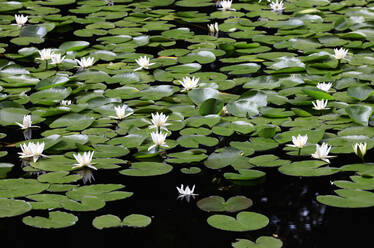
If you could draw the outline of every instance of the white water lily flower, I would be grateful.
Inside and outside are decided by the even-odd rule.
[[[222,115],[220,116],[224,116],[228,114],[227,106],[226,105],[224,106],[223,107],[220,114]]]
[[[192,89],[197,87],[199,79],[200,78],[191,77],[193,78],[188,77],[184,77],[186,78],[183,78],[183,81],[179,80],[178,80],[180,83],[184,88],[182,91],[182,92],[184,91],[188,91]]]
[[[41,155],[43,157],[47,157],[46,155],[42,154],[45,146],[45,144],[43,141],[42,143],[36,142],[38,143],[29,142],[28,144],[24,143],[20,145],[22,152],[17,154],[21,155],[20,156],[20,158],[33,158],[33,162],[37,162],[37,161]]]
[[[51,62],[52,60],[51,64],[59,64],[63,62],[65,58],[65,56],[61,57],[63,56],[61,54],[57,54],[53,53],[51,56]]]
[[[273,12],[275,12],[279,14],[284,10],[283,3],[283,1],[278,2],[278,0],[274,1],[276,2],[272,2],[270,3],[270,7],[271,7]]]
[[[84,154],[73,154],[74,157],[78,163],[79,164],[73,164],[76,165],[72,168],[74,169],[83,167],[87,167],[96,170],[98,169],[92,165],[92,160],[94,153],[94,151],[90,152],[90,151],[86,152],[82,153]]]
[[[360,157],[362,160],[364,156],[365,156],[367,148],[367,144],[366,142],[364,143],[356,143],[353,145],[353,149],[356,155]]]
[[[300,149],[307,143],[308,137],[307,135],[301,136],[299,133],[297,137],[293,136],[292,135],[292,140],[293,144],[287,144],[287,146],[294,147],[296,147]]]
[[[135,71],[143,69],[149,69],[149,65],[150,66],[154,64],[156,63],[150,63],[150,59],[148,57],[144,56],[145,57],[140,57],[140,58],[135,60],[140,67],[134,70]]]
[[[126,113],[126,110],[128,106],[126,105],[121,105],[123,106],[118,106],[114,108],[116,113],[116,116],[108,116],[115,119],[121,120],[131,115],[132,114],[134,113],[132,112]]]
[[[39,127],[37,126],[32,126],[32,124],[31,115],[24,115],[23,119],[23,123],[22,124],[17,122],[15,123],[18,125],[23,129],[26,129],[34,127]]]
[[[84,69],[90,67],[94,64],[94,57],[85,57],[81,58],[81,60],[75,59],[75,60],[78,64],[80,68],[80,69]]]
[[[219,2],[219,6],[220,4],[221,8],[217,8],[220,10],[225,11],[234,11],[236,10],[231,8],[232,2],[232,0],[223,0]]]
[[[167,126],[171,124],[167,123],[166,123],[168,118],[165,114],[156,112],[158,113],[155,114],[151,113],[152,117],[152,121],[151,119],[152,125],[148,127],[150,128],[154,128],[158,129],[158,128],[162,129],[166,131],[168,131],[166,127]]]
[[[330,83],[326,83],[324,82],[322,83],[318,83],[316,86],[317,88],[326,92],[328,92],[332,86],[332,85],[331,81]]]
[[[70,100],[62,100],[60,103],[61,106],[65,106],[66,107],[71,105],[72,101]]]
[[[335,54],[333,55],[336,59],[340,60],[345,58],[348,52],[348,49],[341,48],[339,49],[335,48],[334,51]]]
[[[331,149],[331,145],[330,147],[327,143],[323,143],[321,146],[317,144],[316,145],[316,149],[315,153],[311,155],[313,158],[320,159],[328,163],[330,163],[329,158],[332,158],[336,156],[328,156],[329,153]]]
[[[163,147],[167,148],[169,147],[165,142],[167,134],[168,133],[164,133],[156,131],[157,132],[152,132],[151,135],[152,140],[154,143],[153,145],[148,148],[148,152],[149,151],[154,148],[162,146]]]
[[[50,60],[53,55],[53,53],[52,49],[48,48],[49,49],[43,49],[38,51],[40,56],[41,57],[36,59],[43,60]]]
[[[18,26],[21,27],[28,21],[28,16],[19,15],[15,15],[15,19]]]
[[[199,195],[194,193],[195,187],[195,185],[193,185],[191,189],[187,185],[184,189],[184,185],[182,183],[181,187],[176,187],[178,191],[178,192],[180,195],[180,197],[189,196],[194,196]]]
[[[313,106],[314,106],[313,109],[319,110],[323,110],[328,109],[330,108],[326,108],[327,104],[328,104],[328,100],[326,99],[327,100],[321,99],[323,100],[317,100],[314,102],[312,102]]]
[[[213,34],[214,35],[219,33],[219,29],[218,24],[216,21],[214,24],[209,24],[207,25],[209,30],[210,34]]]

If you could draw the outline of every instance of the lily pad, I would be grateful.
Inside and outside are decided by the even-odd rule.
[[[0,198],[0,218],[9,217],[11,217],[23,214],[31,210],[31,206],[30,203],[27,202],[22,200],[17,200],[2,198]]]
[[[262,228],[268,225],[269,219],[264,215],[253,212],[246,212],[244,211],[237,214],[236,219],[230,216],[222,215],[214,215],[209,217],[207,221],[209,225],[215,228],[227,231],[241,232],[248,231],[257,230]]]
[[[95,228],[100,229],[116,227],[121,227],[125,226],[137,228],[144,227],[148,226],[151,222],[151,218],[147,216],[138,214],[132,214],[124,218],[123,221],[118,217],[114,215],[106,214],[108,215],[104,215],[96,217],[95,218],[92,223]]]
[[[235,212],[243,210],[249,207],[253,204],[251,200],[244,196],[236,196],[229,198],[226,202],[223,197],[217,196],[210,196],[200,200],[197,202],[197,206],[201,209],[208,212],[225,212],[223,211],[231,212]]]
[[[51,229],[65,228],[71,226],[73,226],[78,220],[78,219],[75,215],[68,213],[59,211],[55,211],[53,212],[49,212],[49,216],[48,218],[37,216],[33,217],[29,216],[23,218],[22,220],[25,224],[33,227]]]
[[[169,165],[164,163],[148,162],[135,162],[137,163],[133,163],[129,169],[121,170],[120,173],[124,175],[131,176],[154,176],[161,175],[169,173],[172,169],[173,167]]]

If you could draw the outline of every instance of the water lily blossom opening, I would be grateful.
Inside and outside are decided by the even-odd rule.
[[[134,113],[132,112],[130,112],[126,113],[127,105],[121,105],[123,106],[118,106],[114,108],[116,113],[116,116],[109,116],[112,118],[116,119],[121,120],[131,115],[132,114]]]
[[[283,5],[283,1],[278,2],[278,0],[274,1],[276,2],[272,2],[270,3],[270,7],[271,7],[273,12],[275,12],[279,14],[281,14],[284,9],[285,9]]]
[[[82,154],[73,154],[74,157],[78,163],[77,164],[73,164],[76,165],[72,168],[74,169],[78,168],[87,167],[96,170],[98,169],[92,165],[92,160],[94,153],[94,151],[87,151],[89,152],[85,152]]]
[[[320,159],[328,163],[330,163],[329,158],[332,158],[336,156],[328,156],[329,153],[331,149],[331,145],[330,147],[327,143],[323,143],[321,146],[317,144],[316,145],[316,149],[315,153],[311,155],[313,158]]]
[[[140,67],[135,69],[134,71],[140,70],[143,69],[149,69],[149,66],[156,64],[154,63],[150,63],[150,59],[148,57],[144,56],[145,57],[140,57],[140,58],[135,60]]]
[[[219,2],[219,4],[221,8],[218,8],[218,10],[227,11],[234,11],[236,10],[231,8],[232,2],[232,0],[223,0]]]
[[[191,77],[193,78],[188,77],[186,77],[181,81],[182,80],[178,80],[180,83],[184,88],[182,91],[182,92],[184,91],[188,91],[192,89],[197,87],[198,86],[199,78]]]
[[[50,60],[53,55],[53,53],[52,49],[48,48],[49,49],[43,49],[38,51],[40,56],[41,57],[36,59],[43,60]]]
[[[304,147],[303,146],[307,143],[308,137],[307,135],[301,136],[303,135],[298,134],[297,137],[293,136],[292,135],[292,140],[293,144],[287,144],[287,146],[294,147],[296,147],[300,149]]]
[[[18,27],[22,27],[28,20],[28,16],[18,15],[16,13],[15,18],[16,22],[18,26]]]
[[[165,142],[167,134],[168,133],[164,133],[156,131],[157,132],[152,132],[151,135],[152,141],[155,143],[149,147],[148,150],[149,151],[153,149],[153,148],[162,147],[168,148],[169,147]]]
[[[18,125],[23,129],[26,129],[34,127],[39,127],[37,126],[32,126],[32,124],[31,115],[24,115],[23,119],[23,123],[22,124],[17,122],[15,123]]]
[[[355,154],[362,159],[363,159],[366,153],[367,149],[367,144],[366,142],[364,143],[356,143],[353,145],[353,149]]]
[[[64,61],[65,57],[64,55],[63,58],[61,54],[55,54],[54,52],[51,56],[51,62],[52,60],[51,64],[60,64]]]
[[[38,143],[29,142],[28,144],[24,143],[20,145],[22,152],[18,153],[22,159],[27,158],[32,158],[33,160],[33,162],[38,162],[37,161],[41,155],[43,157],[47,157],[46,155],[42,154],[45,146],[45,144],[43,141],[42,143],[36,142]]]
[[[160,128],[160,130],[162,129],[166,131],[168,131],[166,127],[166,126],[170,125],[170,123],[166,123],[169,117],[162,113],[158,113],[158,112],[155,114],[151,113],[152,117],[152,121],[151,119],[152,125],[148,127],[151,128],[156,128],[156,129]]]
[[[209,24],[207,25],[209,30],[209,33],[212,35],[218,35],[219,31],[218,23],[216,22],[213,24]]]
[[[316,86],[317,88],[323,91],[328,92],[332,86],[332,85],[331,81],[330,83],[326,83],[324,82],[322,83],[318,83]]]
[[[334,55],[333,55],[336,59],[341,60],[341,59],[345,59],[345,58],[348,53],[348,49],[341,48],[339,49],[335,48],[334,51]]]
[[[94,57],[85,57],[81,58],[81,60],[75,59],[75,60],[78,64],[80,68],[80,69],[84,69],[90,67],[94,64]]]
[[[327,100],[321,99],[323,100],[317,100],[314,102],[312,102],[313,106],[314,106],[313,109],[318,110],[323,110],[328,109],[330,108],[326,108],[327,104],[328,104],[328,100],[326,99]]]
[[[66,107],[71,105],[72,101],[70,100],[62,100],[60,103],[61,106],[65,106]]]
[[[181,187],[176,187],[178,191],[178,193],[181,195],[178,197],[190,196],[194,196],[199,195],[194,193],[195,187],[195,185],[193,185],[191,189],[187,185],[184,189],[184,185],[182,183]]]

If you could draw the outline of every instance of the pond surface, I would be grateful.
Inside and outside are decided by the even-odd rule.
[[[124,0],[102,1],[51,0],[45,1],[0,1],[0,230],[4,241],[9,241],[16,247],[53,245],[51,240],[70,246],[96,246],[116,242],[126,247],[231,247],[238,248],[355,247],[371,240],[374,199],[374,169],[370,152],[374,145],[373,112],[373,2],[360,0],[333,1],[321,0],[289,0],[281,2],[189,0],[156,0],[142,1]],[[190,187],[177,190],[182,185]]]

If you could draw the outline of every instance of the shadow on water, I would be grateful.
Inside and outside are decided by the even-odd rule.
[[[237,238],[254,240],[260,236],[265,235],[277,237],[283,241],[285,248],[300,248],[349,247],[356,247],[371,239],[372,221],[374,216],[373,208],[357,209],[344,209],[328,207],[317,202],[315,197],[320,194],[332,194],[335,187],[329,183],[339,177],[348,178],[348,174],[311,178],[301,178],[282,175],[276,168],[265,168],[266,178],[264,182],[250,186],[239,185],[222,178],[222,173],[205,168],[199,175],[185,175],[179,172],[179,165],[175,165],[173,171],[167,175],[143,178],[122,176],[116,171],[95,171],[95,183],[120,183],[126,185],[125,190],[136,193],[131,197],[120,201],[108,202],[105,208],[94,212],[73,212],[80,219],[75,226],[58,230],[47,230],[28,227],[21,222],[24,216],[0,219],[0,231],[3,243],[11,243],[13,247],[23,247],[34,245],[39,247],[62,246],[76,247],[81,246],[107,246],[113,243],[125,247],[187,248],[194,247],[231,247],[231,243]],[[248,209],[265,215],[271,220],[267,227],[258,231],[239,233],[220,231],[209,226],[205,220],[213,214],[200,210],[196,205],[197,200],[212,195],[218,195],[227,198],[237,195],[244,195],[253,200],[254,204]],[[126,228],[114,228],[106,230],[97,230],[92,225],[92,220],[98,215],[113,214],[122,218],[133,213],[143,214],[153,218],[150,226],[138,229]],[[189,201],[177,198],[176,186],[183,185],[196,185],[197,198]],[[15,148],[7,148],[9,155],[5,158],[16,165],[9,177],[18,177],[22,172]],[[65,40],[77,39],[71,30],[66,34],[64,29],[64,35],[54,36],[46,41],[49,47],[57,47]],[[16,132],[6,129],[1,131],[9,135],[1,141],[9,143],[23,140],[22,132]],[[195,34],[206,34],[205,23],[194,30]],[[137,52],[154,53],[154,49],[137,47]],[[174,48],[186,48],[186,42],[178,41]],[[33,211],[32,215],[46,216],[46,211]],[[275,155],[282,156],[282,149],[273,151]],[[66,7],[62,12],[63,15],[71,14]],[[207,7],[202,9],[209,13],[212,7]],[[221,67],[221,62],[216,61],[216,68]],[[95,36],[88,40],[94,45]],[[40,131],[34,131],[35,136],[39,136]]]

